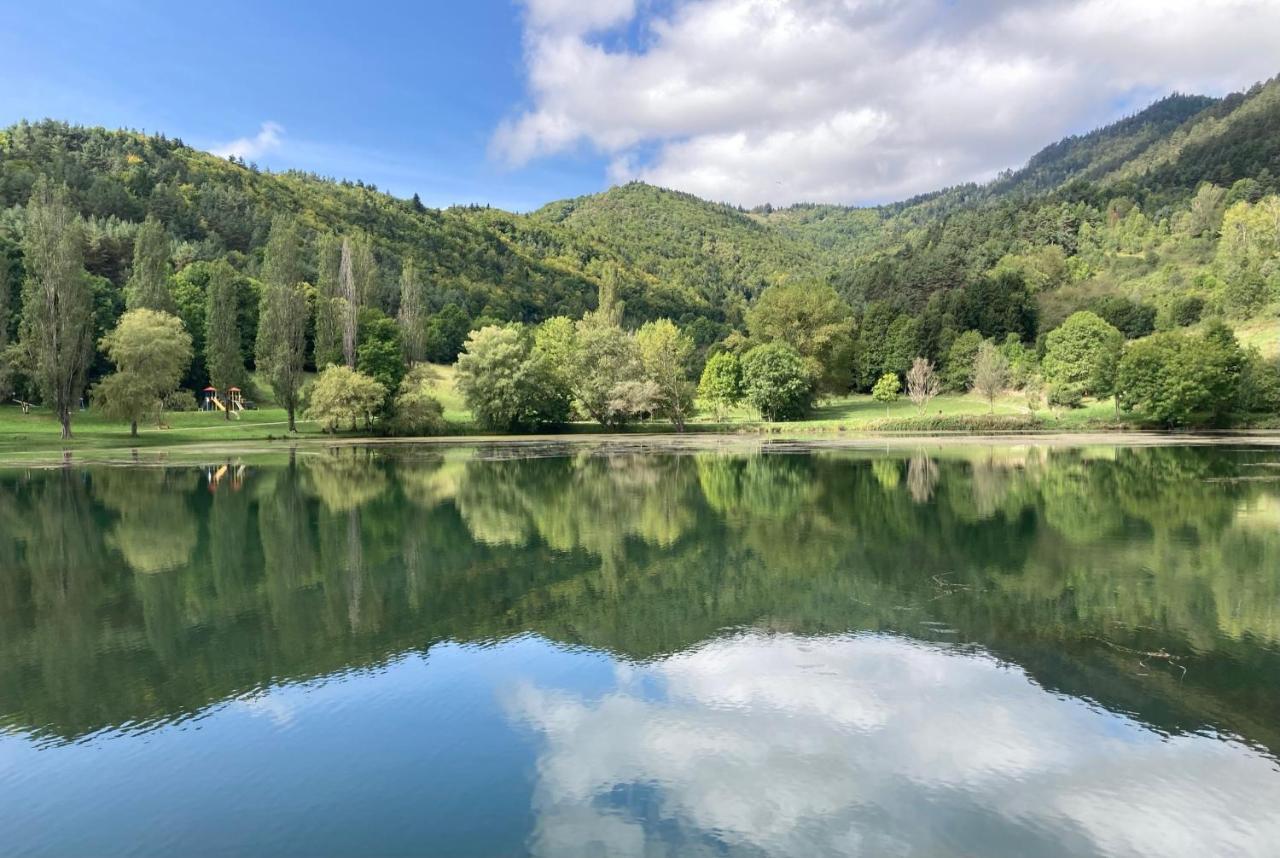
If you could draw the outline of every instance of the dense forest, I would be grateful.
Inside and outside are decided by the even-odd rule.
[[[692,404],[694,379],[726,402],[746,399],[766,417],[798,416],[815,396],[912,386],[911,370],[926,367],[941,389],[980,389],[979,368],[991,370],[985,387],[1018,388],[1062,406],[1114,395],[1118,405],[1160,423],[1223,422],[1233,413],[1280,407],[1273,325],[1280,298],[1280,78],[1221,99],[1174,94],[1106,128],[1060,141],[989,183],[958,186],[892,205],[864,208],[810,205],[745,210],[638,183],[516,214],[478,206],[433,210],[366,185],[217,158],[164,136],[25,121],[0,132],[0,387],[4,397],[43,403],[67,418],[84,395],[137,425],[141,402],[193,408],[199,390],[239,385],[294,412],[318,392],[339,404],[333,426],[363,415],[388,427],[401,394],[409,431],[423,431],[432,420],[427,371],[413,373],[416,362],[452,363],[481,328],[512,324],[471,360],[474,403],[488,399],[494,429],[560,422],[575,415],[617,424],[631,415],[660,415],[680,424]],[[537,401],[495,402],[489,380],[519,372],[532,379]],[[1185,370],[1182,380],[1201,391],[1188,400],[1154,385],[1153,378]],[[352,373],[313,391],[310,372],[345,365]],[[610,384],[606,390],[580,390],[585,371]],[[710,381],[703,372],[720,353],[740,359],[741,367],[720,361]],[[809,392],[787,391],[797,366]]]

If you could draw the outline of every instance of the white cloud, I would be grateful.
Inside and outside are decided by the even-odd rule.
[[[586,144],[609,156],[614,180],[640,178],[707,196],[747,204],[804,200],[854,202],[896,199],[961,181],[988,178],[1065,134],[1087,129],[1169,91],[1223,93],[1275,74],[1275,46],[1280,43],[1280,0],[1043,0],[1029,4],[948,2],[941,0],[677,0],[663,14],[630,0],[584,4],[561,0],[524,0],[526,56],[530,107],[499,126],[492,140],[492,154],[513,166]],[[627,41],[609,35],[624,24],[640,35]]]
[[[533,804],[538,817],[530,845],[537,855],[650,855],[677,841],[690,848],[718,840],[753,854],[805,855],[884,854],[1097,854],[1135,856],[1271,855],[1280,833],[1280,776],[1269,757],[1241,744],[1201,735],[1165,737],[1124,716],[1043,690],[1018,669],[970,652],[876,636],[817,639],[752,634],[619,674],[618,688],[597,701],[561,690],[524,686],[508,701],[512,715],[544,737]]]
[[[248,160],[259,158],[279,149],[283,143],[285,129],[278,123],[271,121],[264,121],[257,134],[251,137],[242,137],[210,149],[211,153],[223,158],[234,156]]]

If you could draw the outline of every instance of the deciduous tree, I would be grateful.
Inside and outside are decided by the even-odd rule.
[[[174,392],[192,358],[192,340],[180,319],[167,313],[149,309],[135,309],[125,313],[115,328],[103,338],[100,344],[103,351],[115,365],[116,371],[96,385],[93,392],[95,403],[107,416],[129,421],[131,435],[136,435],[139,418],[150,412],[161,414],[164,398]]]
[[[289,431],[296,432],[296,412],[300,404],[300,393],[304,374],[305,340],[308,317],[308,307],[305,293],[301,235],[297,223],[282,215],[273,222],[264,257],[263,272],[264,285],[256,349],[257,365],[267,376],[278,404],[286,409]]]
[[[906,375],[908,396],[914,405],[923,412],[928,403],[937,395],[940,389],[940,381],[931,361],[921,357],[916,357]]]
[[[87,274],[83,267],[81,222],[70,206],[66,187],[55,189],[43,178],[37,182],[27,207],[23,246],[26,275],[22,292],[21,343],[27,355],[26,361],[42,397],[58,418],[63,439],[71,438],[71,415],[83,394],[93,338],[93,297]]]
[[[780,421],[801,419],[809,412],[813,398],[813,383],[805,362],[791,346],[780,341],[754,347],[742,357],[742,369],[744,398],[766,421]]]
[[[724,422],[728,409],[740,403],[743,397],[741,364],[738,357],[730,352],[720,352],[709,357],[704,369],[699,383],[698,396],[713,407],[717,422]]]
[[[683,432],[686,420],[693,410],[694,387],[688,376],[694,349],[693,341],[667,318],[644,324],[635,335],[644,374],[647,380],[657,387],[657,413],[671,420],[678,432]]]
[[[206,288],[207,309],[206,314],[205,358],[210,385],[224,392],[235,386],[242,386],[246,376],[239,327],[239,286],[235,270],[225,261],[219,261],[213,266]],[[225,419],[230,420],[231,408],[225,408]]]
[[[989,341],[984,340],[979,348],[974,364],[973,379],[973,390],[989,402],[990,412],[994,413],[994,399],[1006,388],[1008,381],[1008,363],[1003,354]]]

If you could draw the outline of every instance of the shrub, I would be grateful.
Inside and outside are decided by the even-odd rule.
[[[545,356],[533,349],[532,339],[520,325],[514,323],[503,326],[488,326],[471,333],[457,362],[457,386],[481,427],[493,431],[525,430],[566,421],[569,409],[569,395],[558,383]]]
[[[705,366],[699,383],[698,396],[713,408],[717,421],[722,422],[728,409],[741,401],[743,395],[741,363],[737,356],[729,352],[720,352],[710,357]]]
[[[801,419],[808,413],[813,401],[813,386],[803,360],[795,350],[779,341],[755,347],[747,352],[742,359],[742,368],[744,399],[767,421],[781,421]]]
[[[386,396],[386,387],[365,374],[342,365],[332,365],[323,370],[311,386],[309,392],[309,403],[304,416],[319,423],[325,432],[334,432],[342,426],[347,425],[354,429],[358,421],[363,420],[366,428],[372,426],[373,416],[382,406]]]
[[[432,394],[435,377],[433,370],[426,364],[414,364],[402,380],[393,404],[393,416],[390,427],[393,433],[401,435],[440,435],[446,428],[442,403]]]

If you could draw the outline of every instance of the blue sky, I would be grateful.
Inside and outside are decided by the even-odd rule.
[[[93,2],[15,2],[6,5],[0,43],[7,83],[0,88],[0,124],[49,117],[80,123],[160,131],[206,149],[256,135],[264,121],[283,127],[278,146],[257,156],[258,163],[276,169],[295,167],[341,178],[363,179],[402,196],[418,192],[429,205],[481,202],[523,209],[565,196],[599,190],[604,161],[588,151],[558,155],[512,171],[486,154],[494,127],[523,100],[520,9],[506,0],[468,0],[464,2],[311,2],[304,4],[229,2],[214,5],[100,0]]]
[[[1172,90],[1222,95],[1280,72],[1280,0],[1040,0],[1033,4],[939,0],[505,0],[342,3],[225,2],[212,7],[150,0],[9,0],[0,20],[0,124],[51,117],[78,123],[161,131],[209,151],[236,151],[270,169],[296,168],[369,182],[404,197],[416,192],[430,205],[477,202],[521,210],[636,178],[743,205],[805,201],[859,204],[894,200],[1016,167],[1050,141],[1109,122]]]

